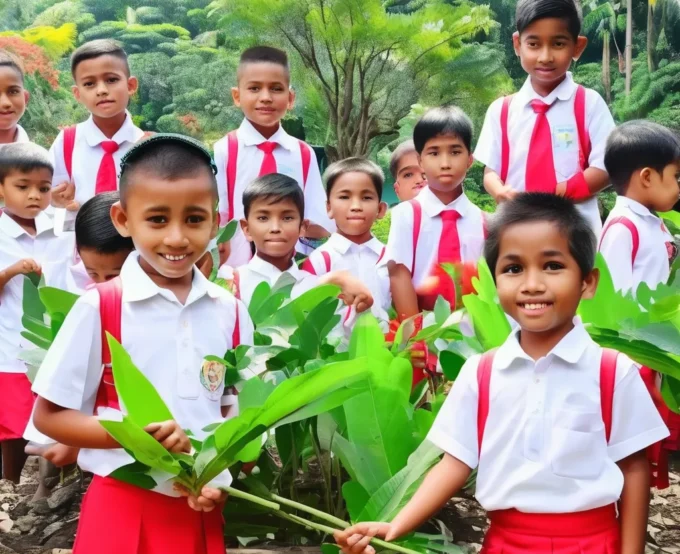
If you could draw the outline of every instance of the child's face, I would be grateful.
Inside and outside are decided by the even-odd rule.
[[[648,204],[651,209],[661,212],[670,211],[678,201],[680,194],[680,160],[666,166],[663,171],[659,173],[655,170],[650,168],[643,170],[642,176],[645,181],[645,172],[649,172],[646,177],[649,185],[647,189],[647,193],[649,200]]]
[[[272,204],[269,198],[261,198],[254,201],[251,206],[248,218],[241,220],[241,226],[247,239],[255,244],[258,254],[273,259],[282,259],[291,257],[301,233],[307,227],[307,222],[303,220],[295,203],[289,199],[284,199]]]
[[[397,178],[394,184],[394,188],[398,198],[402,202],[412,200],[427,184],[427,179],[419,163],[417,152],[413,151],[405,154],[401,158],[397,166]]]
[[[513,42],[516,54],[520,57],[522,67],[529,75],[536,90],[540,94],[547,94],[555,88],[563,79],[570,67],[572,60],[578,60],[587,45],[587,39],[581,35],[575,40],[569,30],[567,20],[560,18],[543,18],[535,21],[520,34],[516,32],[513,35]]]
[[[14,68],[5,66],[0,66],[0,130],[11,130],[16,126],[19,120],[24,114],[29,97],[29,93],[24,88],[20,74]]]
[[[126,65],[122,59],[112,55],[105,55],[83,61],[77,66],[74,77],[75,81],[73,92],[76,99],[91,113],[95,116],[103,119],[115,117],[126,110],[131,96],[137,91],[138,83],[137,78],[128,76]]]
[[[27,172],[15,171],[8,174],[0,185],[0,195],[4,196],[5,204],[4,210],[17,217],[25,219],[33,219],[50,204],[51,196],[52,172],[45,168],[38,168]]]
[[[112,221],[121,235],[131,237],[140,256],[140,264],[149,275],[157,274],[169,279],[180,279],[190,273],[198,259],[204,254],[210,241],[217,233],[217,217],[215,211],[215,194],[207,168],[192,177],[181,178],[170,182],[142,169],[134,172],[128,185],[125,209],[119,203],[112,206]]]
[[[327,205],[329,217],[335,221],[339,231],[346,236],[358,236],[370,234],[371,227],[376,220],[383,217],[387,208],[385,203],[381,202],[371,178],[363,172],[349,172],[338,177],[332,189]]]
[[[232,88],[232,94],[235,105],[242,109],[246,118],[259,130],[263,130],[277,128],[281,120],[293,106],[295,96],[289,86],[289,77],[284,67],[278,64],[266,62],[259,63],[245,63],[240,70],[240,77],[237,87]]]
[[[460,186],[465,178],[467,171],[473,162],[473,158],[461,138],[455,135],[440,135],[427,141],[420,156],[420,164],[426,177],[428,186],[435,191],[449,192]]]
[[[95,249],[91,248],[79,248],[79,254],[88,275],[93,282],[98,284],[105,282],[118,276],[125,261],[130,253],[130,251],[126,250],[118,252],[105,254],[99,252]]]
[[[522,334],[530,334],[543,337],[548,342],[566,335],[573,326],[573,320],[581,298],[591,298],[595,292],[599,276],[595,270],[584,278],[577,262],[570,252],[567,236],[553,223],[542,220],[512,225],[501,234],[499,255],[495,270],[495,274],[499,298],[504,311],[520,324]]]

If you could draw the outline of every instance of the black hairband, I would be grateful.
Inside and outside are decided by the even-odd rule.
[[[120,164],[120,174],[122,175],[129,165],[134,162],[136,158],[143,154],[146,149],[151,146],[160,143],[185,145],[190,147],[203,156],[209,164],[214,174],[217,174],[217,168],[210,153],[202,143],[190,137],[184,135],[171,133],[156,133],[136,144],[122,157]]]

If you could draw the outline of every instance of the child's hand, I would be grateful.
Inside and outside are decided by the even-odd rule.
[[[193,495],[182,486],[176,484],[175,488],[181,495],[186,497],[189,505],[193,510],[201,512],[209,512],[225,503],[227,498],[227,493],[218,489],[206,486],[201,490],[201,494],[198,496]]]
[[[352,276],[347,274],[343,280],[342,287],[342,291],[340,297],[348,306],[354,306],[357,312],[361,313],[371,308],[373,304],[373,298],[369,289],[360,281]]]
[[[14,264],[9,268],[9,273],[15,275],[26,275],[32,273],[41,274],[41,267],[39,263],[34,260],[30,258],[25,258],[27,259],[20,260]]]
[[[57,443],[48,448],[41,456],[57,467],[64,467],[76,463],[80,448],[72,447]]]
[[[390,539],[391,524],[387,523],[372,522],[370,523],[361,523],[348,528],[342,531],[337,531],[334,535],[335,540],[340,547],[343,554],[375,554],[375,549],[369,545],[371,539],[375,536]]]
[[[518,194],[518,192],[509,186],[505,185],[505,186],[499,188],[496,194],[495,199],[496,203],[501,203],[507,201],[513,200]]]
[[[59,208],[66,208],[74,201],[75,195],[75,184],[69,181],[65,181],[52,188],[52,197],[51,201],[53,206]]]
[[[191,444],[189,439],[179,424],[173,420],[157,423],[152,423],[144,429],[147,433],[151,434],[165,449],[172,453],[191,453]]]

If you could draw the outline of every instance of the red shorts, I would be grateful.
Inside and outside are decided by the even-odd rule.
[[[170,497],[109,478],[95,476],[83,500],[73,553],[78,554],[225,554],[222,511],[218,508],[211,512],[205,513],[194,511],[188,505],[186,498]]]
[[[32,412],[35,397],[31,390],[31,384],[25,373],[10,373],[0,372],[0,441],[22,438]]]
[[[491,526],[484,540],[481,554],[620,554],[620,530],[614,505],[592,510],[568,514],[530,514],[512,510],[489,512]]]

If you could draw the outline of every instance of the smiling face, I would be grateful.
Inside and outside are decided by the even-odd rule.
[[[395,191],[400,201],[408,201],[414,198],[427,184],[427,179],[423,170],[420,165],[417,152],[413,151],[403,155],[399,161],[397,168],[397,177],[394,186]]]
[[[428,188],[446,204],[450,202],[462,193],[462,183],[465,178],[467,171],[473,162],[473,158],[461,138],[456,135],[439,135],[427,141],[420,156],[420,164],[427,178]]]
[[[502,234],[499,245],[499,255],[495,270],[495,275],[500,302],[505,312],[518,322],[521,328],[521,342],[530,341],[555,345],[573,328],[573,319],[581,298],[591,298],[596,290],[598,278],[596,270],[584,277],[576,260],[570,252],[567,236],[553,223],[546,221],[535,221],[511,225]]]
[[[80,62],[75,69],[73,93],[76,99],[91,113],[96,117],[104,119],[115,117],[126,111],[131,96],[137,91],[138,85],[137,79],[128,75],[127,64],[119,57],[112,55],[103,55]]]
[[[51,198],[52,172],[46,168],[38,168],[27,172],[13,171],[9,172],[0,186],[0,194],[4,196],[5,204],[4,211],[11,216],[23,219],[33,219],[49,205]]]
[[[23,115],[25,111],[29,96],[29,94],[24,88],[23,80],[20,74],[15,68],[8,66],[0,66],[0,130],[10,130],[15,129],[18,122]]]
[[[543,96],[547,95],[563,81],[572,61],[579,59],[587,44],[587,39],[580,35],[576,40],[571,34],[566,20],[559,18],[543,18],[535,21],[523,30],[521,34],[516,32],[513,36],[513,42],[516,54],[520,57],[522,67],[530,77],[533,86],[537,93]]]
[[[327,205],[329,217],[335,220],[339,233],[349,239],[360,244],[365,242],[371,238],[371,228],[376,219],[382,218],[386,211],[386,206],[380,199],[372,180],[365,172],[348,172],[339,176],[333,185]]]

